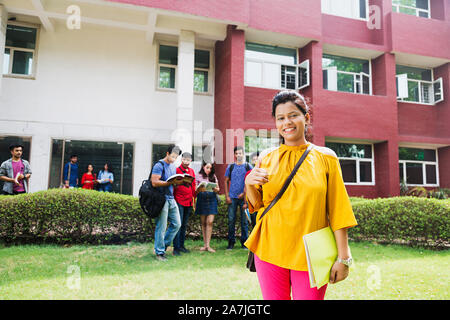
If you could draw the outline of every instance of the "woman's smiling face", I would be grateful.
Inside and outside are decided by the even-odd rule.
[[[304,135],[305,125],[310,125],[310,117],[308,113],[305,116],[302,112],[293,102],[289,101],[288,102],[280,104],[276,107],[275,118],[276,123],[276,127],[279,133],[284,139],[286,144],[294,143],[294,145],[299,144],[303,144],[305,139]]]

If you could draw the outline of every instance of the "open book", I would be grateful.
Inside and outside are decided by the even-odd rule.
[[[213,191],[213,189],[217,187],[217,183],[207,182],[204,181],[202,182],[197,186],[196,190],[197,190],[201,187],[205,187],[206,189],[206,191]]]
[[[183,182],[184,183],[191,184],[195,178],[192,176],[188,174],[175,174],[171,176],[166,180],[166,182],[170,182],[176,179],[178,180],[182,180]]]

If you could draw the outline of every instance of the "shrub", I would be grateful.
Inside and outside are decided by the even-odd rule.
[[[423,197],[427,197],[427,190],[423,187],[415,187],[411,189],[405,194],[408,196]]]
[[[66,243],[108,243],[129,240],[144,241],[152,238],[152,230],[149,221],[140,208],[137,198],[131,196],[80,189],[65,190],[61,189],[51,189],[34,193],[14,196],[1,196],[0,201],[0,237],[4,242],[35,243],[49,242]]]
[[[60,189],[49,189],[51,190],[16,196],[0,196],[0,240],[7,243],[92,243],[96,244],[119,243],[130,241],[153,241],[154,229],[154,221],[150,222],[141,209],[137,198],[132,196],[79,189],[64,190]],[[348,230],[350,238],[356,240],[371,240],[381,242],[394,242],[412,245],[432,245],[438,248],[447,246],[450,236],[449,224],[450,210],[450,200],[445,200],[411,197],[380,198],[374,200],[352,197],[351,199],[358,226]],[[213,238],[225,238],[228,232],[227,215],[227,205],[222,194],[217,214],[214,221]],[[200,216],[194,214],[190,217],[186,236],[193,238],[202,238]],[[240,215],[238,214],[236,236],[240,234]]]
[[[428,191],[428,197],[430,198],[443,199],[447,199],[448,197],[447,192],[442,189],[436,189]]]
[[[356,240],[372,240],[391,243],[395,242],[416,245],[443,247],[447,246],[450,238],[450,229],[448,228],[450,220],[450,200],[441,200],[425,198],[411,197],[396,197],[392,198],[382,198],[357,202],[353,204],[353,209],[359,226],[349,229],[349,236]]]
[[[439,188],[439,192],[440,191],[444,192],[447,196],[447,198],[450,197],[450,188]]]
[[[51,189],[34,193],[14,196],[0,196],[0,240],[7,243],[94,243],[98,244],[119,243],[130,241],[153,241],[155,222],[149,220],[142,211],[138,199],[133,196],[79,189]],[[227,215],[227,206],[223,194],[215,218],[212,237],[226,238],[228,232]],[[198,215],[191,215],[187,230],[188,237],[195,238],[202,238],[200,218]],[[236,235],[240,233],[240,219],[238,214]]]
[[[402,196],[406,196],[408,192],[409,189],[407,185],[406,186],[406,182],[402,181],[400,183],[400,195]]]

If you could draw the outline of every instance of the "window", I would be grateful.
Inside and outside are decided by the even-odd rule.
[[[439,186],[438,178],[438,174],[437,151],[434,149],[424,149],[400,147],[399,150],[399,165],[400,181],[404,181],[407,185],[416,186]]]
[[[197,162],[202,163],[200,162],[205,161],[209,162],[214,161],[214,154],[213,148],[214,150],[214,145],[212,144],[205,144],[201,145],[194,145],[192,154],[193,156],[193,162]]]
[[[3,74],[8,75],[34,76],[35,55],[37,36],[37,28],[27,27],[19,25],[13,25],[7,24],[3,69]]]
[[[246,160],[249,164],[253,160],[249,158],[253,153],[260,152],[266,149],[279,146],[280,142],[278,136],[274,137],[270,137],[269,133],[268,136],[263,136],[245,135],[245,143],[244,147]]]
[[[195,49],[195,55],[194,68],[195,66],[194,75],[194,92],[209,92],[208,86],[208,82],[209,78],[208,76],[210,67],[210,52],[206,50],[199,50]]]
[[[153,144],[152,147],[152,166],[158,161],[161,159],[165,158],[169,145],[170,144]]]
[[[245,85],[277,89],[301,89],[309,86],[310,79],[309,66],[309,60],[304,60],[298,66],[297,61],[297,50],[295,49],[252,43],[246,43],[245,58]]]
[[[375,183],[374,174],[374,165],[373,144],[356,144],[346,143],[326,142],[325,146],[335,151],[336,155],[338,156],[343,176],[343,179],[346,184],[372,185]]]
[[[159,63],[158,67],[159,71],[159,88],[164,88],[175,89],[176,73],[178,54],[178,48],[173,46],[161,45],[159,47]]]
[[[176,75],[178,60],[178,47],[167,45],[159,45],[158,73],[158,87],[165,89],[176,89]],[[209,92],[209,81],[210,59],[210,51],[206,50],[199,50],[195,49],[194,68],[194,92]]]
[[[443,81],[441,77],[436,80],[433,80],[433,73],[431,69],[425,69],[406,66],[396,65],[396,72],[397,100],[405,102],[414,102],[433,105],[444,100],[443,93]]]
[[[406,13],[404,14],[414,15],[420,17],[430,18],[430,5],[429,0],[392,0],[392,4],[393,12]]]
[[[366,20],[368,16],[368,0],[321,0],[321,9],[323,13],[345,17],[349,18],[358,19],[362,19]]]
[[[362,94],[371,94],[371,85],[370,62],[369,60],[365,60],[343,57],[327,54],[323,54],[322,64],[323,74],[323,88],[332,91],[338,91]]]
[[[298,89],[302,89],[310,85],[309,62],[309,60],[306,60],[299,64],[298,73]]]
[[[57,139],[52,140],[52,148],[49,185],[50,188],[58,188],[63,178],[63,168],[66,163],[70,161],[69,156],[75,153],[78,157],[78,176],[80,185],[82,176],[86,172],[87,164],[92,164],[94,168],[94,173],[98,175],[99,172],[107,161],[112,167],[112,171],[114,176],[113,191],[124,194],[132,194],[133,178],[133,162],[134,146],[132,143],[114,142],[66,140]]]

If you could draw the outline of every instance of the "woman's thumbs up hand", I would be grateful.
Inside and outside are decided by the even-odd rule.
[[[254,168],[252,170],[247,176],[245,180],[245,184],[248,185],[262,185],[268,182],[268,172],[264,169],[260,168],[260,164],[261,160],[259,158],[256,163]]]

